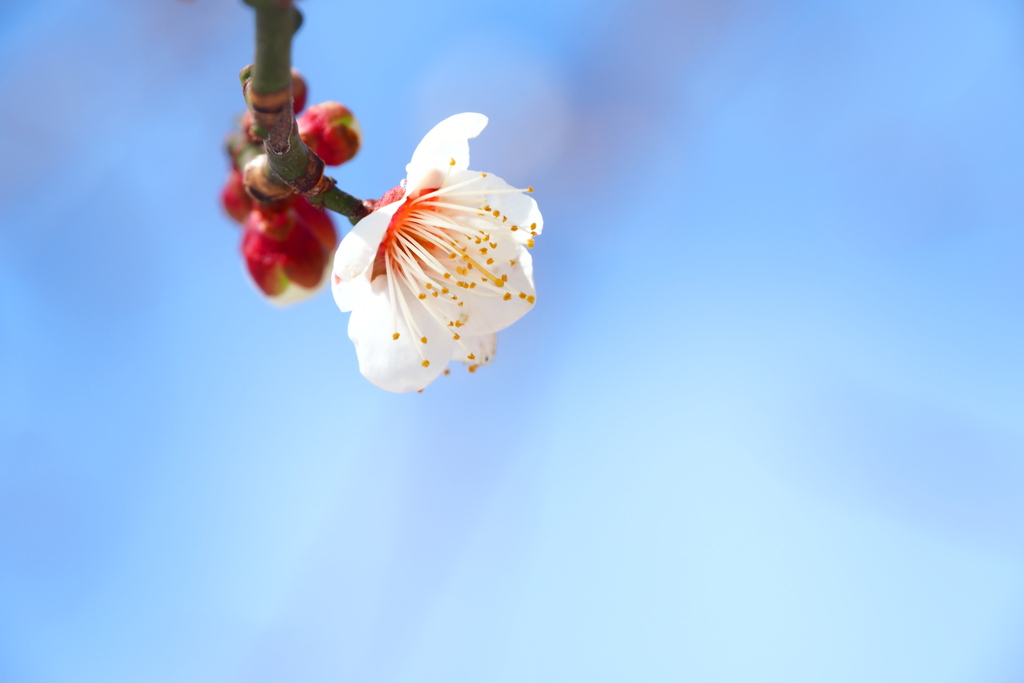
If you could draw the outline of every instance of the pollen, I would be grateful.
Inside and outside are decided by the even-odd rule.
[[[420,338],[421,343],[422,343],[426,344],[428,341],[427,337],[424,336]]]
[[[400,335],[398,332],[394,332],[392,336],[392,339],[395,340],[399,339]]]
[[[508,292],[504,295],[503,300],[507,301],[511,299],[513,297],[512,296],[510,292]]]
[[[429,367],[430,363],[430,361],[428,360],[423,360],[421,364],[423,368],[424,367]]]

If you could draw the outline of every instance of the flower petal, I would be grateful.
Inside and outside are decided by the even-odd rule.
[[[348,330],[349,336],[355,345],[361,374],[382,389],[402,393],[423,389],[441,374],[452,357],[454,342],[450,333],[430,315],[418,300],[406,300],[406,306],[420,335],[410,330],[401,311],[392,312],[386,276],[378,276],[366,291],[365,295],[351,313]],[[399,287],[395,297],[406,296]],[[428,338],[428,343],[421,342],[419,336]],[[399,339],[392,338],[395,332],[399,333]],[[427,367],[422,366],[425,358],[429,363]]]
[[[488,252],[495,258],[495,263],[490,266],[490,272],[499,278],[504,275],[507,279],[503,286],[497,289],[483,282],[483,278],[475,276],[479,286],[463,294],[462,323],[461,329],[468,335],[490,334],[509,326],[531,309],[535,300],[535,291],[532,275],[532,258],[526,248],[507,239],[499,239],[499,247]]]
[[[369,283],[368,271],[371,267],[381,241],[394,214],[402,203],[396,202],[371,213],[359,221],[343,239],[335,254],[333,267],[332,290],[336,302],[342,312],[351,311],[354,303]]]
[[[453,359],[461,361],[467,365],[488,365],[493,361],[496,351],[497,333],[491,334],[469,337],[462,340],[466,350],[474,356],[473,360],[467,357],[467,352],[460,347],[455,347],[455,355]]]
[[[445,185],[450,186],[460,185],[452,195],[444,195],[443,201],[470,205],[474,208],[490,207],[491,213],[482,219],[477,217],[471,222],[474,227],[492,232],[488,227],[497,224],[503,229],[509,230],[516,241],[525,245],[529,239],[540,234],[543,228],[543,218],[535,200],[525,192],[518,190],[495,174],[466,170],[451,174]],[[494,216],[493,211],[499,212],[499,216]]]
[[[468,139],[477,137],[489,121],[486,116],[476,113],[463,113],[449,117],[438,124],[426,134],[415,150],[406,170],[407,185],[410,194],[415,191],[430,186],[437,187],[443,182],[448,173],[467,169],[469,162],[469,150]]]

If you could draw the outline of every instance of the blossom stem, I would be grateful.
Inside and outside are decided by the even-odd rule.
[[[245,181],[251,189],[255,186],[257,196],[271,197],[292,192],[304,195],[313,202],[346,216],[355,221],[368,213],[363,202],[335,188],[335,180],[324,174],[324,161],[300,139],[292,105],[291,90],[291,41],[303,20],[291,0],[243,0],[256,11],[256,39],[255,60],[251,68],[244,69],[240,75],[244,83],[248,79],[246,98],[253,120],[252,132],[263,138],[267,161],[260,176],[249,175]]]

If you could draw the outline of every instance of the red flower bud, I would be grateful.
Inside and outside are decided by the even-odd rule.
[[[307,85],[303,77],[294,67],[291,72],[291,81],[293,105],[293,111],[297,114],[305,108],[308,90]]]
[[[246,262],[246,266],[255,283],[266,295],[273,297],[282,294],[289,284],[281,266],[283,255],[279,241],[257,231],[247,230],[244,234],[242,242],[242,252]]]
[[[337,238],[333,222],[327,213],[310,205],[304,197],[295,196],[287,200],[270,205],[256,205],[245,220],[242,250],[247,268],[255,283],[265,294],[279,302],[295,301],[311,293],[325,280],[328,266]]]
[[[361,144],[361,130],[357,121],[348,108],[338,102],[328,102],[311,106],[297,120],[300,136],[305,143],[328,165],[340,165],[355,156]]]
[[[293,201],[293,207],[296,211],[301,221],[305,222],[312,233],[327,252],[333,252],[338,243],[337,233],[329,213],[325,210],[311,205],[304,197],[296,195]]]
[[[226,212],[236,221],[240,223],[244,222],[252,209],[252,202],[244,187],[241,171],[232,168],[221,194],[222,205]]]

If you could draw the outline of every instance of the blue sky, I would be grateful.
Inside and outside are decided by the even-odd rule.
[[[419,137],[444,116],[481,110],[492,122],[472,146],[472,167],[535,186],[547,228],[534,253],[539,304],[500,338],[497,362],[472,375],[456,369],[419,395],[386,395],[361,378],[342,315],[327,295],[283,310],[265,304],[242,274],[237,230],[216,205],[226,169],[221,140],[242,106],[236,75],[252,54],[251,15],[240,2],[62,2],[0,9],[0,88],[16,95],[0,108],[0,135],[9,160],[0,175],[0,681],[6,683],[348,681],[845,681],[1010,682],[1024,677],[1024,419],[1024,124],[1024,9],[1019,2],[711,2],[393,3],[386,8],[307,2],[293,60],[309,79],[311,101],[342,100],[358,115],[365,135],[361,155],[334,174],[347,192],[372,198],[396,184]]]

